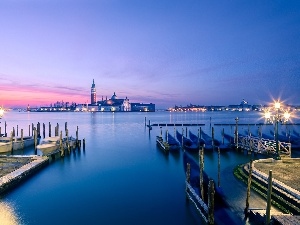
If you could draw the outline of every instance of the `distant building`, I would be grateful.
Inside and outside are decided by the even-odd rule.
[[[102,97],[102,101],[98,101],[99,107],[99,111],[106,112],[112,111],[111,112],[117,111],[131,111],[131,105],[128,98],[127,97],[124,99],[118,99],[117,95],[116,95],[114,91],[114,93],[110,99],[103,100],[103,98]]]
[[[248,102],[243,99],[240,105],[240,109],[243,111],[250,111],[252,107],[252,106],[248,104]]]
[[[53,104],[51,102],[50,107],[40,107],[37,111],[44,112],[50,112],[48,111],[54,112],[65,111],[86,112],[84,111],[95,112],[99,111],[106,112],[119,112],[117,111],[124,112],[135,111],[150,112],[155,111],[155,104],[149,103],[151,104],[138,103],[131,103],[127,97],[124,99],[119,99],[115,92],[110,99],[103,99],[103,95],[101,101],[97,101],[96,94],[96,88],[95,83],[93,78],[93,82],[91,86],[91,102],[89,105],[87,102],[79,104],[67,102],[57,102]],[[32,107],[30,110],[30,108],[28,104],[28,110],[32,111]],[[134,105],[132,110],[132,104]]]
[[[136,113],[136,111],[145,112],[155,112],[155,104],[149,103],[151,104],[137,103],[131,103],[131,111],[135,111]]]
[[[255,111],[262,111],[263,110],[263,106],[261,105],[252,105],[252,110]]]
[[[93,78],[93,82],[91,88],[91,105],[96,105],[97,104],[96,97],[96,90],[94,80]]]

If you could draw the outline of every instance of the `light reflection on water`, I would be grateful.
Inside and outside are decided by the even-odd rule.
[[[20,219],[16,213],[14,208],[13,205],[12,205],[8,203],[0,202],[0,224],[3,225],[17,225],[21,224],[21,223]]]

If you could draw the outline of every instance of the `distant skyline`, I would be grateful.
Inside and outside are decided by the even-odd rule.
[[[59,101],[82,103],[90,103],[90,90],[93,78],[95,81],[98,100],[106,96],[110,98],[115,91],[119,98],[129,97],[130,102],[155,103],[157,109],[189,104],[206,105],[221,105],[238,104],[244,99],[251,104],[266,104],[275,99],[281,98],[288,104],[300,105],[300,1],[268,0],[243,1],[239,0],[226,1],[176,0],[50,0],[43,1],[33,0],[15,1],[4,0],[0,2],[0,106],[9,107],[44,106]]]

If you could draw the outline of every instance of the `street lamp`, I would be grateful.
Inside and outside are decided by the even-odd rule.
[[[279,122],[284,123],[288,121],[291,115],[290,114],[289,109],[285,109],[281,107],[281,103],[278,101],[276,102],[274,102],[274,107],[272,108],[268,108],[268,109],[265,113],[265,117],[267,120],[267,121],[275,124],[275,132],[276,150],[276,159],[282,159],[280,158],[279,149],[278,130],[278,128]]]

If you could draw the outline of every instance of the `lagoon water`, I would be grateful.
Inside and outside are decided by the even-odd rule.
[[[53,161],[46,167],[0,198],[0,211],[2,215],[7,214],[7,222],[14,224],[39,225],[44,224],[128,224],[132,225],[163,224],[204,224],[191,202],[186,201],[185,190],[185,176],[182,159],[183,152],[167,155],[156,146],[156,137],[161,131],[159,127],[154,127],[150,132],[145,126],[145,118],[153,123],[203,123],[202,129],[210,135],[211,126],[215,127],[215,137],[221,141],[221,131],[224,127],[226,133],[233,134],[235,126],[214,126],[214,124],[227,123],[235,124],[235,118],[239,117],[239,123],[243,124],[264,122],[259,113],[255,112],[233,112],[177,113],[171,112],[137,113],[130,112],[126,113],[50,113],[16,112],[12,111],[6,113],[2,119],[0,125],[3,133],[5,120],[7,124],[7,131],[11,131],[14,126],[24,129],[24,135],[28,135],[28,125],[40,123],[45,123],[47,136],[49,121],[52,126],[52,135],[54,135],[54,127],[59,124],[60,130],[64,129],[65,121],[68,125],[69,134],[75,136],[76,127],[79,126],[79,138],[86,140],[85,150],[76,150],[66,157]],[[230,150],[221,154],[221,183],[230,206],[229,212],[233,212],[231,216],[241,215],[245,204],[246,186],[234,178],[232,170],[236,165],[247,162],[253,157],[260,157]],[[205,153],[205,172],[217,181],[217,152]],[[239,126],[239,133],[248,132],[248,126]],[[25,149],[21,154],[34,154],[33,149]],[[167,129],[172,135],[174,127],[162,127],[163,133]],[[299,127],[282,126],[279,130],[294,129]],[[249,128],[254,134],[259,129],[256,125]],[[196,134],[199,127],[189,128]],[[236,223],[248,223],[242,219]],[[223,215],[217,215],[221,221]],[[180,131],[183,127],[176,127]]]

